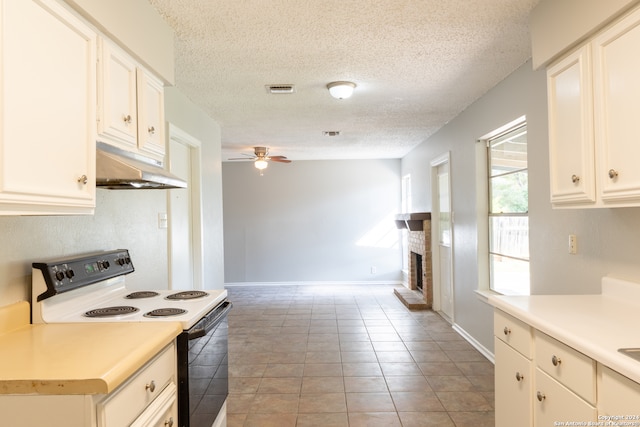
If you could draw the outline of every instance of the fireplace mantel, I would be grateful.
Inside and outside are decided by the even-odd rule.
[[[431,220],[431,212],[419,212],[417,213],[411,213],[397,214],[395,217],[396,228],[401,229],[408,229],[411,231],[423,231],[423,225],[425,220]]]

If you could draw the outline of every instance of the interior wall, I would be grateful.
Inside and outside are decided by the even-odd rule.
[[[170,87],[165,89],[165,119],[191,135],[201,142],[202,200],[202,208],[203,240],[204,276],[203,280],[205,289],[222,289],[224,285],[224,255],[223,232],[222,187],[221,152],[221,133],[220,126],[187,98],[176,87]]]
[[[475,176],[475,145],[477,139],[522,115],[527,115],[528,131],[530,251],[531,294],[577,294],[600,293],[601,277],[611,275],[628,280],[640,282],[640,265],[637,258],[637,248],[640,244],[640,208],[591,209],[563,210],[551,209],[549,187],[548,137],[545,71],[532,71],[532,64],[528,62],[485,95],[402,160],[402,174],[411,173],[413,207],[429,211],[431,204],[431,185],[428,170],[430,161],[447,150],[451,150],[452,202],[455,214],[454,251],[455,323],[487,349],[493,350],[491,308],[473,293],[478,287],[478,252]],[[568,234],[578,235],[578,252],[575,256],[568,253]]]
[[[400,205],[400,160],[337,160],[332,161],[295,161],[289,164],[270,164],[261,177],[251,162],[226,162],[222,164],[224,216],[225,282],[331,282],[335,281],[358,282],[384,281],[391,282],[401,281],[401,267],[400,234],[392,220]]]

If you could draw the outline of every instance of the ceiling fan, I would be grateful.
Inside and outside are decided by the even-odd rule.
[[[269,151],[267,147],[254,147],[254,155],[244,154],[242,155],[246,157],[232,158],[227,159],[230,160],[253,160],[256,168],[260,170],[261,174],[263,170],[267,168],[269,161],[284,163],[291,163],[291,160],[289,160],[284,156],[269,156]]]

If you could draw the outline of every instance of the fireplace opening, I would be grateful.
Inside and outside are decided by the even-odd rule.
[[[412,276],[411,281],[414,285],[416,289],[423,293],[423,276],[422,255],[411,251],[411,263],[410,267]]]

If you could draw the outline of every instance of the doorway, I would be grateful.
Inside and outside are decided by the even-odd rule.
[[[173,125],[169,124],[169,146],[168,161],[170,171],[187,182],[187,189],[173,189],[168,191],[168,220],[169,288],[181,290],[196,289],[203,289],[203,239],[201,203],[201,146],[200,141]]]
[[[451,205],[450,152],[448,152],[431,161],[432,195],[432,234],[433,260],[434,296],[433,306],[434,310],[438,311],[452,324],[454,320],[454,300],[452,255],[453,251],[453,215]]]

